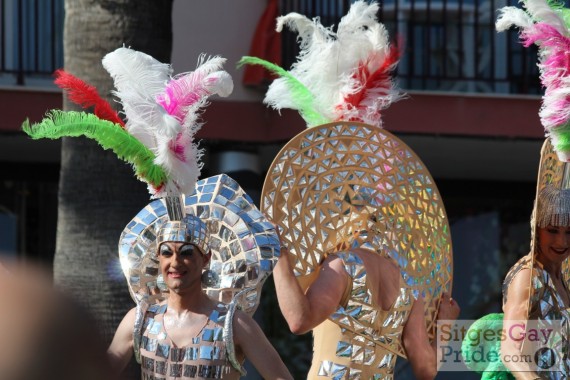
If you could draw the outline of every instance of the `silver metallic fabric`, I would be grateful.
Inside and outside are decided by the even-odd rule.
[[[368,286],[366,269],[361,259],[356,255],[350,252],[339,252],[335,254],[342,259],[345,269],[351,280],[352,284],[351,294],[346,305],[339,308],[328,318],[344,329],[348,330],[394,353],[405,357],[405,353],[401,339],[402,332],[409,315],[414,299],[411,288],[404,285],[402,280],[397,297],[389,310],[382,310],[373,302],[371,291]],[[360,355],[360,364],[367,362],[361,355],[369,350],[365,349],[365,344],[352,344],[354,352],[351,356],[353,362],[357,362]],[[367,358],[372,362],[375,358]]]
[[[202,254],[206,254],[209,250],[209,243],[210,235],[208,231],[207,226],[202,220],[194,215],[188,215],[179,220],[173,221],[169,220],[162,224],[158,233],[157,240],[157,245],[159,245],[163,242],[182,242],[191,243],[199,248]]]
[[[232,301],[228,306],[228,310],[225,321],[224,325],[223,340],[225,342],[227,357],[232,366],[244,377],[247,373],[246,371],[236,358],[235,350],[235,346],[233,338],[233,320],[237,305],[240,297],[244,291],[237,293]]]
[[[279,255],[279,241],[274,227],[257,208],[253,202],[234,180],[223,174],[197,181],[195,192],[184,197],[184,210],[186,214],[195,216],[207,225],[209,237],[208,245],[212,253],[209,270],[214,271],[219,279],[215,285],[204,289],[210,297],[220,302],[229,303],[233,298],[234,294],[243,289],[247,289],[239,305],[242,310],[251,315],[258,306],[261,288],[266,278],[270,274]],[[168,291],[159,273],[157,250],[158,235],[163,225],[169,221],[164,200],[159,199],[152,202],[139,212],[125,228],[119,240],[119,254],[120,262],[128,283],[131,295],[137,304],[144,299],[150,304],[159,302],[165,298]]]
[[[189,345],[179,346],[174,344],[168,335],[164,325],[164,318],[167,308],[166,303],[151,305],[142,318],[144,322],[141,337],[138,348],[141,354],[141,370],[143,379],[180,378],[206,378],[210,379],[235,378],[240,377],[230,364],[227,357],[225,345],[222,338],[224,334],[223,330],[227,311],[226,305],[220,304],[211,312],[205,325],[190,341]]]
[[[531,220],[531,245],[530,253],[513,265],[507,274],[503,283],[503,305],[507,303],[509,287],[518,273],[525,268],[531,270],[531,276],[529,298],[527,307],[528,313],[527,320],[535,320],[542,326],[562,322],[562,329],[557,326],[553,331],[560,333],[559,346],[555,349],[563,355],[564,360],[557,361],[557,371],[547,371],[540,373],[541,378],[554,379],[566,379],[570,377],[570,361],[568,353],[570,345],[570,311],[565,306],[548,273],[537,258],[537,229],[548,225],[563,226],[570,226],[570,191],[568,187],[568,164],[559,160],[548,137],[542,147],[537,183],[537,192]],[[570,282],[570,271],[569,258],[562,263],[562,274],[564,283],[568,286]],[[522,347],[531,343],[525,338]],[[549,350],[542,351],[542,355],[549,355]],[[547,361],[551,358],[541,357]]]
[[[566,308],[547,271],[543,269],[541,264],[529,254],[521,258],[508,272],[503,283],[503,306],[508,301],[508,288],[516,275],[523,269],[531,269],[531,284],[528,314],[528,320],[538,321],[540,328],[550,328],[557,337],[556,344],[549,347],[554,349],[562,359],[556,358],[552,367],[543,372],[538,368],[541,378],[550,379],[568,379],[570,375],[570,358],[568,354],[570,347],[570,310]],[[536,355],[542,355],[545,363],[550,363],[549,350],[537,350],[529,348]],[[525,340],[523,346],[532,343]]]
[[[184,217],[183,202],[181,195],[169,195],[164,198],[166,203],[168,216],[171,221],[180,221]]]
[[[142,336],[142,332],[144,320],[144,317],[148,309],[149,305],[144,301],[137,304],[136,310],[135,321],[133,331],[133,346],[135,358],[138,363],[141,364],[140,349],[140,344]]]
[[[344,268],[349,277],[351,293],[346,304],[338,308],[327,320],[313,329],[314,341],[314,355],[309,375],[311,379],[317,376],[334,379],[392,379],[397,356],[402,351],[401,340],[403,329],[409,315],[409,307],[414,299],[409,288],[404,285],[403,279],[400,279],[400,286],[390,307],[384,310],[373,302],[374,296],[367,285],[370,281],[367,277],[366,269],[360,257],[351,252],[338,252],[333,254],[341,259],[344,264]],[[362,329],[361,323],[368,323],[370,328]]]

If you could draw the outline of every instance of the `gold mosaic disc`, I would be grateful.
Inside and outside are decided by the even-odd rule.
[[[339,244],[356,238],[357,244],[370,243],[378,253],[388,255],[399,265],[405,285],[411,289],[414,296],[424,295],[428,331],[432,332],[438,305],[436,301],[443,291],[451,292],[452,269],[452,244],[447,216],[436,184],[425,166],[415,153],[402,141],[384,129],[357,122],[337,122],[304,130],[285,145],[274,160],[265,179],[261,202],[261,210],[280,227],[282,238],[296,260],[294,271],[297,276],[311,273],[323,260],[326,252],[334,252]],[[355,319],[341,326],[359,325],[352,330],[372,328],[373,323]],[[412,308],[410,303],[404,307]]]

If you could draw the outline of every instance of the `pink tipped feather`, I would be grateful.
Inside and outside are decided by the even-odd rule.
[[[176,136],[159,149],[157,160],[171,171],[178,174],[172,177],[172,184],[183,192],[191,192],[199,174],[201,166],[198,161],[201,153],[194,141],[194,136],[201,126],[198,117],[198,111],[207,105],[207,98],[212,95],[228,96],[233,88],[233,81],[227,72],[219,70],[225,61],[224,57],[215,57],[204,61],[205,56],[200,56],[199,66],[195,71],[179,75],[166,84],[165,88],[156,97],[156,102],[174,119],[183,127]]]
[[[219,70],[225,61],[225,59],[220,57],[214,57],[204,61],[205,56],[201,56],[199,66],[195,71],[177,76],[167,84],[164,90],[157,96],[156,101],[172,116],[182,124],[185,124],[185,120],[188,115],[188,110],[195,105],[198,105],[201,100],[215,94],[222,96],[228,96],[231,92],[233,88],[233,83],[230,76],[225,72]]]
[[[178,77],[170,81],[163,92],[157,98],[157,102],[172,116],[182,124],[185,124],[189,109],[199,105],[203,99],[215,94],[222,96],[226,96],[230,93],[233,86],[231,78],[227,73],[220,71],[211,73],[198,70]]]
[[[170,81],[163,92],[157,97],[157,101],[169,114],[177,119],[181,123],[183,123],[187,109],[205,96],[210,95],[203,83],[204,74],[195,72],[191,72]]]
[[[540,46],[541,52],[541,59],[539,65],[541,72],[541,78],[542,84],[545,88],[545,93],[543,101],[543,105],[540,114],[542,123],[548,132],[553,128],[566,124],[570,121],[570,98],[567,94],[568,83],[570,78],[570,38],[562,34],[554,26],[544,23],[537,23],[523,30],[521,36],[524,45],[528,47],[533,44]]]
[[[124,127],[125,124],[108,102],[99,95],[95,87],[88,84],[82,80],[61,69],[54,73],[55,78],[54,83],[66,92],[69,99],[80,106],[85,109],[92,107],[95,115],[102,119],[116,123]]]

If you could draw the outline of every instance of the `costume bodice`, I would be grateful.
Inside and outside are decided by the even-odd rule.
[[[526,269],[532,270],[528,317],[529,320],[557,320],[564,319],[568,320],[570,317],[570,310],[565,307],[561,297],[554,285],[549,274],[537,260],[533,261],[530,254],[523,257],[511,267],[505,278],[503,286],[503,306],[507,302],[508,296],[508,289],[514,278],[521,270]]]
[[[570,359],[568,355],[570,343],[570,310],[565,307],[561,297],[553,283],[549,273],[529,254],[521,258],[508,272],[503,283],[503,307],[506,303],[508,298],[508,289],[514,278],[521,270],[529,268],[532,272],[531,277],[528,314],[528,320],[537,321],[540,328],[552,326],[554,335],[548,343],[548,347],[552,348],[558,355],[553,365],[545,371],[537,371],[542,378],[549,379],[567,379],[570,375]],[[541,350],[542,354],[539,359],[544,363],[549,363],[552,359],[550,350]],[[524,340],[523,349],[539,352],[534,348],[524,348],[528,341]]]
[[[152,379],[156,380],[163,379],[239,379],[239,374],[231,365],[227,359],[225,345],[223,340],[224,324],[227,310],[225,305],[219,304],[211,313],[205,325],[196,336],[192,338],[191,343],[184,347],[177,347],[168,335],[164,325],[164,315],[167,309],[166,303],[151,305],[144,315],[142,326],[142,332],[139,345],[141,364],[142,380]]]
[[[396,356],[402,353],[401,335],[409,313],[403,307],[413,301],[410,288],[405,287],[400,276],[400,290],[391,308],[387,310],[383,310],[373,302],[373,295],[367,283],[367,272],[362,260],[353,252],[339,252],[335,254],[343,261],[345,270],[349,278],[347,297],[329,318],[313,330],[314,340],[314,349],[313,360],[308,378],[359,379],[392,379]],[[352,323],[356,318],[360,323]]]

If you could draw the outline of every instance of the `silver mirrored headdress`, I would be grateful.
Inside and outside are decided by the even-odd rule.
[[[209,234],[208,229],[205,223],[197,217],[193,215],[187,215],[180,220],[169,220],[162,225],[157,236],[157,242],[159,246],[163,242],[183,242],[190,243],[198,247],[202,254],[207,254],[209,250]]]
[[[209,270],[215,273],[218,280],[204,291],[213,299],[224,302],[230,302],[235,294],[241,290],[247,289],[240,297],[239,304],[245,312],[252,314],[258,306],[261,288],[265,280],[271,272],[279,254],[279,242],[273,225],[267,220],[237,183],[227,175],[223,174],[197,181],[195,192],[184,197],[183,209],[188,221],[200,220],[200,224],[192,224],[192,226],[207,225],[207,232],[205,236],[209,236],[209,242],[204,241],[212,252],[212,256]],[[165,199],[160,199],[152,202],[139,212],[125,228],[119,241],[119,252],[122,268],[126,277],[132,297],[138,303],[144,298],[153,301],[164,299],[168,291],[161,283],[156,252],[162,235],[171,233],[174,238],[184,238],[187,231],[169,228],[180,224],[169,221]],[[196,232],[196,228],[192,227],[192,233]],[[201,226],[200,235],[204,231]]]

